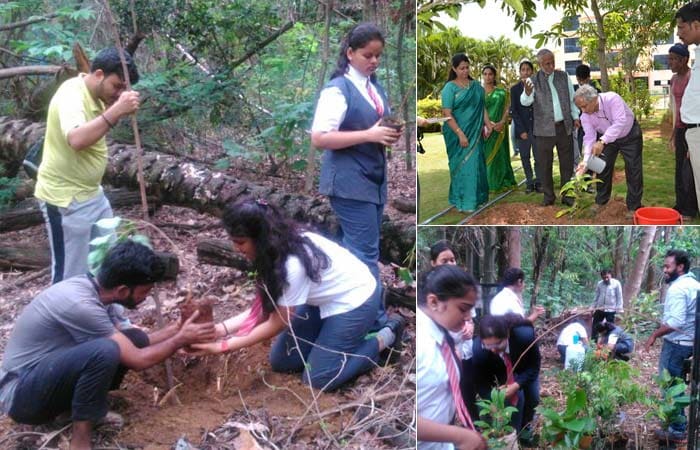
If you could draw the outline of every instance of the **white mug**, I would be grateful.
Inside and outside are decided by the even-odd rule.
[[[606,161],[594,155],[591,155],[587,163],[587,168],[598,174],[599,174],[605,169],[606,165]]]

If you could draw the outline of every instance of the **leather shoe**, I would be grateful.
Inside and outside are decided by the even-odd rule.
[[[536,190],[535,189],[534,185],[528,184],[525,190],[525,193],[528,194],[532,193]]]
[[[554,201],[551,201],[543,200],[541,204],[541,206],[550,206],[554,204]]]
[[[542,193],[544,192],[542,187],[539,185],[535,185],[535,191],[538,193]]]

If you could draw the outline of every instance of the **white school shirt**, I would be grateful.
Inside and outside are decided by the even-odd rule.
[[[520,298],[513,290],[508,287],[504,287],[498,294],[491,299],[490,307],[489,311],[491,315],[495,315],[499,316],[511,313],[519,314],[520,316],[525,317],[525,311]]]
[[[290,307],[306,304],[318,307],[322,319],[331,316],[348,312],[363,304],[372,295],[378,283],[367,266],[349,251],[332,241],[318,234],[304,231],[303,235],[309,238],[329,258],[329,266],[320,273],[321,280],[317,283],[309,278],[299,258],[295,256],[290,256],[285,263],[287,271],[287,280],[288,284],[277,303],[281,306]]]
[[[562,345],[567,346],[573,344],[573,339],[574,335],[578,334],[581,339],[588,339],[588,336],[585,327],[579,323],[575,322],[566,326],[561,332],[558,338],[556,345]]]
[[[313,131],[322,132],[337,131],[344,120],[348,108],[346,100],[341,90],[336,86],[324,88],[320,94],[315,113],[311,129]],[[348,70],[344,76],[355,86],[372,108],[377,107],[370,96],[366,86],[369,79],[349,64]],[[382,103],[384,110],[388,109],[377,89],[372,85],[377,100]]]
[[[444,336],[433,320],[429,317],[418,307],[416,311],[416,366],[417,400],[417,414],[422,417],[443,424],[452,424],[456,411],[454,400],[451,391],[447,372],[447,368],[440,349]],[[453,450],[455,446],[451,443],[417,441],[418,450]],[[460,362],[455,360],[456,368]]]

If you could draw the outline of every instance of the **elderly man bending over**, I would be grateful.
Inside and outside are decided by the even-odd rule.
[[[625,174],[627,185],[626,205],[628,210],[627,217],[631,219],[635,210],[640,208],[643,191],[642,157],[643,141],[641,129],[630,108],[618,94],[613,92],[598,93],[591,85],[583,85],[575,92],[574,101],[582,111],[581,122],[584,132],[584,158],[577,168],[577,174],[582,174],[586,169],[586,165],[592,154],[598,155],[607,162],[605,168],[599,175],[599,179],[603,182],[598,184],[595,202],[598,208],[608,202],[611,196],[613,171],[618,153],[621,153],[625,163]]]

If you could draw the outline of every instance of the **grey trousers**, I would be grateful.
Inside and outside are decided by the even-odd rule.
[[[76,275],[85,274],[88,270],[88,264],[89,242],[100,235],[99,231],[93,224],[101,219],[114,217],[111,207],[101,188],[99,192],[95,197],[82,202],[74,200],[65,208],[60,207],[40,201],[39,204],[43,214],[47,228],[51,251],[52,260],[51,267],[53,284]]]
[[[554,193],[553,172],[553,150],[556,145],[558,155],[560,174],[560,186],[562,186],[572,178],[574,171],[573,137],[572,134],[567,134],[564,122],[556,124],[556,136],[536,136],[535,149],[535,159],[539,165],[540,170],[539,174],[544,195],[544,201],[547,203],[553,203],[556,198]]]

